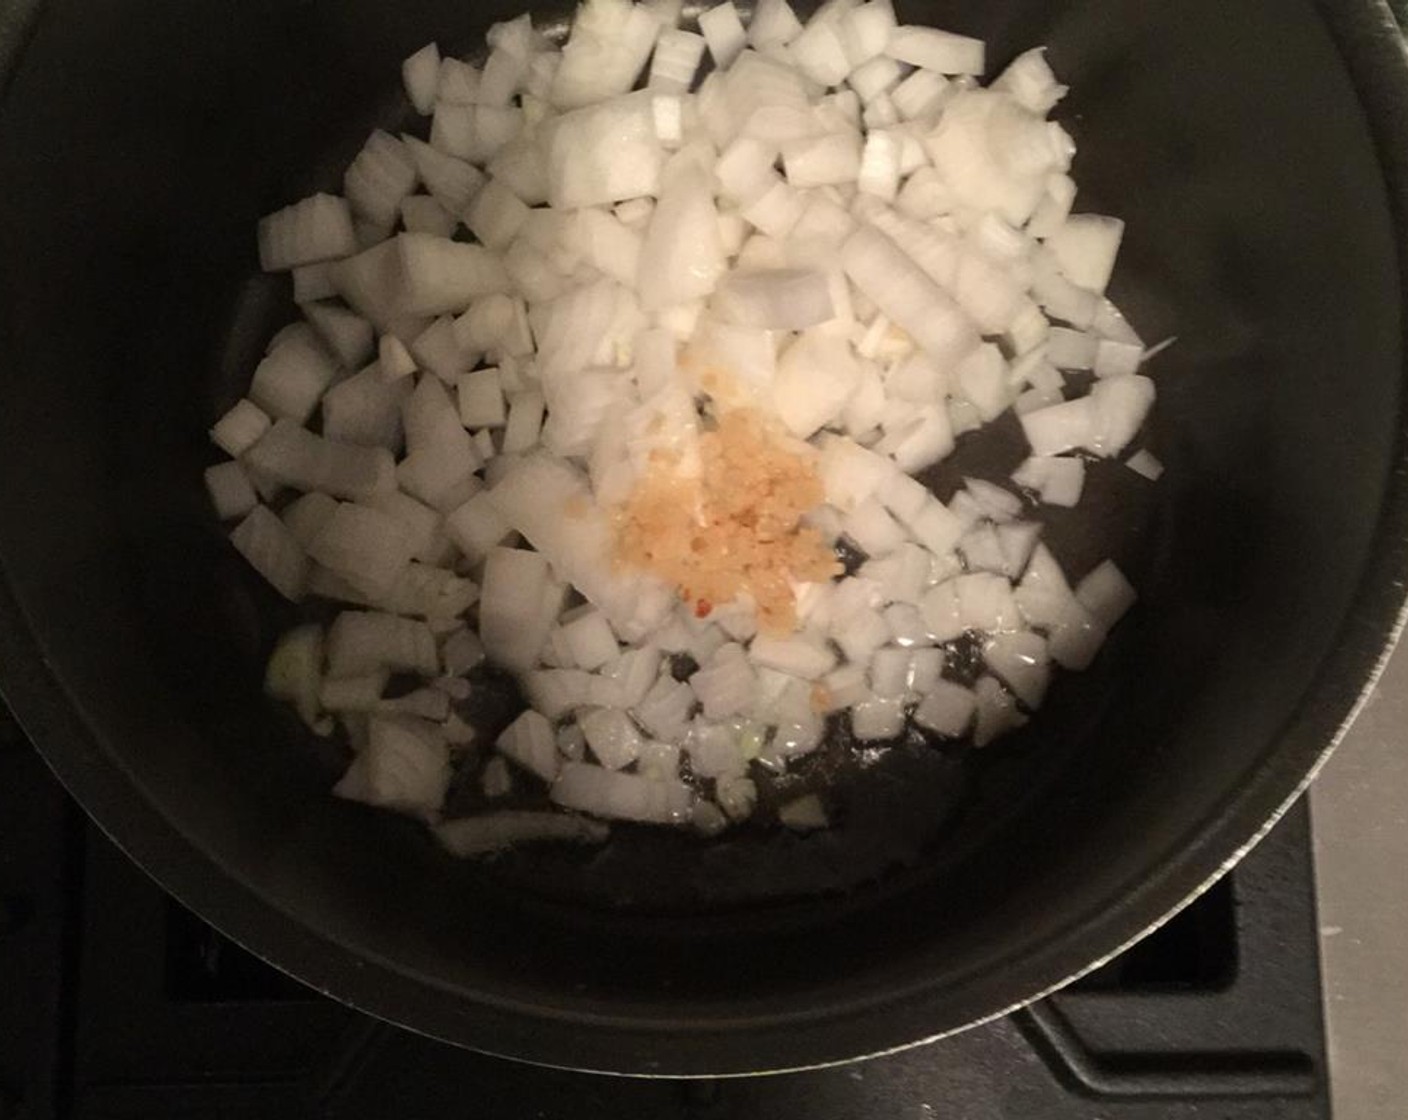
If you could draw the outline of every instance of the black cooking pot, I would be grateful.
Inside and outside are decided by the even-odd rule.
[[[1093,472],[1090,503],[1050,528],[1052,544],[1077,578],[1112,544],[1143,596],[1090,673],[1059,682],[1049,706],[1022,736],[968,756],[911,747],[834,778],[839,827],[811,838],[747,830],[720,844],[626,828],[603,853],[534,850],[485,865],[453,862],[417,825],[326,796],[343,758],[260,697],[260,664],[288,619],[226,546],[201,491],[206,428],[246,382],[260,344],[290,310],[283,281],[256,279],[256,217],[337,179],[369,128],[403,118],[397,63],[431,36],[447,51],[471,52],[513,4],[456,0],[13,0],[0,6],[0,47],[8,61],[0,128],[0,670],[5,696],[59,775],[104,828],[163,884],[234,938],[314,986],[376,1014],[476,1049],[565,1066],[636,1073],[697,1074],[800,1067],[878,1053],[992,1017],[1082,972],[1147,931],[1225,870],[1305,785],[1379,661],[1403,600],[1408,513],[1403,436],[1404,63],[1388,11],[1370,0],[1099,0],[901,4],[901,15],[987,38],[995,65],[1038,43],[1074,91],[1060,113],[1079,142],[1080,207],[1122,214],[1129,230],[1114,293],[1146,338],[1180,337],[1155,365],[1161,391],[1152,443],[1169,470],[1157,490],[1117,465]],[[999,430],[959,451],[963,469],[1010,470],[1021,449]],[[931,480],[941,492],[957,484],[952,466]]]

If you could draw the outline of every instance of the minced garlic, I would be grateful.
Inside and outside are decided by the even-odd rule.
[[[824,492],[811,450],[787,439],[754,410],[740,409],[723,414],[716,429],[701,434],[699,441],[700,468],[697,477],[685,477],[672,459],[658,455],[617,514],[616,560],[652,572],[675,586],[699,617],[707,617],[713,609],[746,594],[755,602],[760,630],[787,634],[797,625],[792,581],[828,580],[841,571],[833,552],[815,531],[800,524],[802,516],[824,501]]]

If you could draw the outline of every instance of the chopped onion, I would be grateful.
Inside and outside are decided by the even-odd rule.
[[[914,66],[948,75],[981,75],[985,67],[985,50],[983,41],[927,27],[906,26],[893,28],[884,51],[891,57]]]
[[[480,613],[480,631],[488,656],[503,666],[521,671],[531,668],[546,640],[552,619],[544,617],[542,605],[549,593],[550,579],[547,563],[539,553],[493,546],[487,554],[482,585],[482,599]]]
[[[1125,465],[1136,473],[1151,481],[1157,481],[1162,475],[1164,471],[1163,464],[1151,453],[1146,449],[1137,452],[1127,459]]]
[[[1152,353],[1104,294],[1124,231],[1118,219],[1073,213],[1072,137],[1046,115],[1065,94],[1040,49],[1020,55],[984,90],[984,43],[930,27],[898,26],[890,0],[828,0],[802,25],[786,0],[760,0],[747,23],[732,2],[709,7],[684,31],[679,0],[585,0],[561,50],[523,15],[490,27],[482,69],[425,47],[402,63],[402,85],[422,120],[412,135],[374,131],[344,173],[345,198],[317,194],[261,220],[260,265],[290,271],[301,317],[272,338],[247,394],[211,428],[212,441],[235,460],[208,469],[207,488],[239,551],[287,598],[314,594],[357,608],[290,634],[270,663],[270,686],[322,734],[336,713],[357,753],[336,792],[437,822],[449,787],[449,751],[473,744],[476,730],[450,706],[473,697],[486,659],[517,675],[528,704],[471,775],[490,801],[520,795],[505,758],[548,784],[554,805],[608,818],[681,825],[711,837],[755,810],[751,762],[776,775],[821,745],[828,716],[846,712],[857,740],[886,744],[913,728],[982,745],[1022,724],[1045,695],[1052,667],[1086,668],[1135,595],[1113,562],[1097,566],[1073,591],[1042,539],[1033,504],[1074,506],[1084,486],[1085,456],[1122,457],[1143,427],[1155,390],[1139,369]],[[709,516],[696,486],[717,462],[716,432],[735,408],[756,411],[818,505],[801,513],[799,542],[854,545],[864,556],[851,576],[801,579],[761,558],[730,602],[714,602],[619,561],[616,513],[657,481],[704,527]],[[967,479],[946,505],[915,478],[1013,407],[1032,453],[1012,475],[1028,499],[985,479]],[[447,849],[468,856],[535,839],[603,840],[606,826],[567,814],[507,811],[436,825]],[[791,794],[777,817],[800,832],[829,824],[821,797]],[[986,673],[966,689],[939,644],[968,637]],[[792,630],[767,626],[763,587],[791,596]],[[1158,460],[1139,450],[1126,465],[1157,478]],[[726,460],[748,492],[752,457]],[[757,492],[782,496],[791,484],[767,478]]]
[[[831,320],[835,314],[829,281],[825,273],[816,269],[768,269],[732,273],[723,281],[714,297],[713,306],[717,314],[731,322],[748,327],[772,330],[800,330]]]
[[[301,424],[306,423],[316,409],[320,398],[336,376],[337,366],[320,344],[312,331],[305,327],[287,333],[261,361],[254,372],[249,391],[251,401],[271,417],[291,420]]]
[[[1134,589],[1116,565],[1107,559],[1090,572],[1078,585],[1075,592],[1077,601],[1106,629],[1112,627],[1134,603],[1137,597]]]
[[[971,690],[946,680],[939,680],[921,700],[915,710],[913,718],[918,725],[936,734],[952,738],[958,738],[965,734],[972,722],[978,700]]]
[[[438,89],[441,60],[436,43],[429,43],[404,60],[402,67],[403,82],[408,97],[415,108],[421,115],[429,115],[433,109]]]
[[[317,194],[266,217],[259,224],[259,251],[261,267],[266,271],[284,271],[296,267],[346,257],[356,252],[357,247],[350,208],[345,200],[326,194]]]
[[[378,224],[390,226],[396,220],[401,202],[413,192],[417,179],[416,165],[402,142],[384,131],[375,130],[348,168],[344,178],[344,191],[353,212]]]
[[[985,664],[1029,709],[1039,707],[1047,689],[1050,675],[1047,642],[1040,636],[1029,631],[995,635],[983,644],[982,653]]]
[[[1048,237],[1047,243],[1058,266],[1070,281],[1085,290],[1102,293],[1108,285],[1123,234],[1124,223],[1118,219],[1095,215],[1072,215]]]
[[[679,781],[657,781],[634,774],[609,771],[593,765],[570,762],[564,765],[550,793],[555,804],[612,819],[623,819],[649,823],[675,824],[687,822],[695,797],[687,785]]]
[[[374,716],[370,719],[368,744],[356,757],[333,791],[337,796],[418,816],[430,822],[437,818],[451,777],[448,751],[443,741],[434,734],[433,725],[404,716]]]
[[[554,781],[561,768],[554,732],[548,720],[538,712],[529,709],[523,712],[496,740],[496,749],[515,763],[549,783]]]
[[[700,13],[697,21],[717,68],[726,69],[731,66],[745,46],[747,37],[738,11],[730,0],[720,3]]]
[[[891,240],[876,230],[863,228],[854,233],[842,248],[842,264],[848,276],[891,320],[907,331],[938,364],[946,365],[970,350],[979,342],[973,325],[943,291]]]
[[[223,521],[243,518],[259,504],[259,499],[244,468],[239,462],[231,461],[208,467],[204,475],[205,484],[218,518]]]
[[[656,309],[707,296],[712,292],[724,270],[725,264],[716,211],[709,182],[703,171],[692,163],[674,173],[665,184],[650,221],[639,258],[642,305],[648,309]]]

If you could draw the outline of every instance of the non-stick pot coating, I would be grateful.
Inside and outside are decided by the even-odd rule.
[[[729,1072],[837,1061],[957,1028],[1055,984],[1160,919],[1246,843],[1310,770],[1367,671],[1400,599],[1382,518],[1401,514],[1391,482],[1401,424],[1401,290],[1390,192],[1356,83],[1402,81],[1390,54],[1352,68],[1331,28],[1373,26],[1370,4],[1214,0],[901,4],[901,15],[988,39],[991,71],[1037,43],[1073,91],[1058,114],[1079,142],[1077,209],[1119,213],[1129,226],[1113,293],[1148,341],[1179,336],[1154,366],[1160,394],[1149,442],[1169,469],[1157,488],[1113,463],[1093,469],[1090,505],[1050,516],[1050,540],[1076,578],[1110,550],[1130,569],[1142,599],[1089,674],[1059,680],[1047,708],[1025,733],[968,759],[915,747],[841,782],[835,835],[745,834],[723,845],[629,828],[602,854],[537,850],[483,866],[449,860],[417,825],[328,797],[340,756],[259,695],[262,659],[289,617],[226,545],[201,490],[209,424],[241,392],[268,331],[290,314],[286,281],[257,279],[252,228],[258,216],[316,189],[332,189],[370,127],[404,123],[398,61],[432,37],[446,53],[475,51],[488,24],[518,11],[498,1],[59,0],[12,7],[0,30],[16,62],[0,112],[0,470],[0,678],[43,750],[100,822],[164,883],[250,947],[330,993],[430,1033],[496,1053],[596,1069],[676,1073]],[[932,481],[945,497],[964,470],[1006,473],[1023,455],[1014,426],[970,441]]]

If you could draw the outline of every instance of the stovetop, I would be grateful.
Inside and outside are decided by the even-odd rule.
[[[0,1120],[214,1120],[248,1120],[471,1117],[475,1120],[753,1120],[1274,1120],[1321,1120],[1329,1115],[1308,812],[1302,804],[1228,877],[1157,933],[1073,987],[1006,1017],[941,1041],[864,1063],[817,1072],[719,1081],[626,1080],[539,1069],[465,1052],[382,1023],[313,993],[235,946],[163,893],[86,821],[15,729],[0,716]]]

